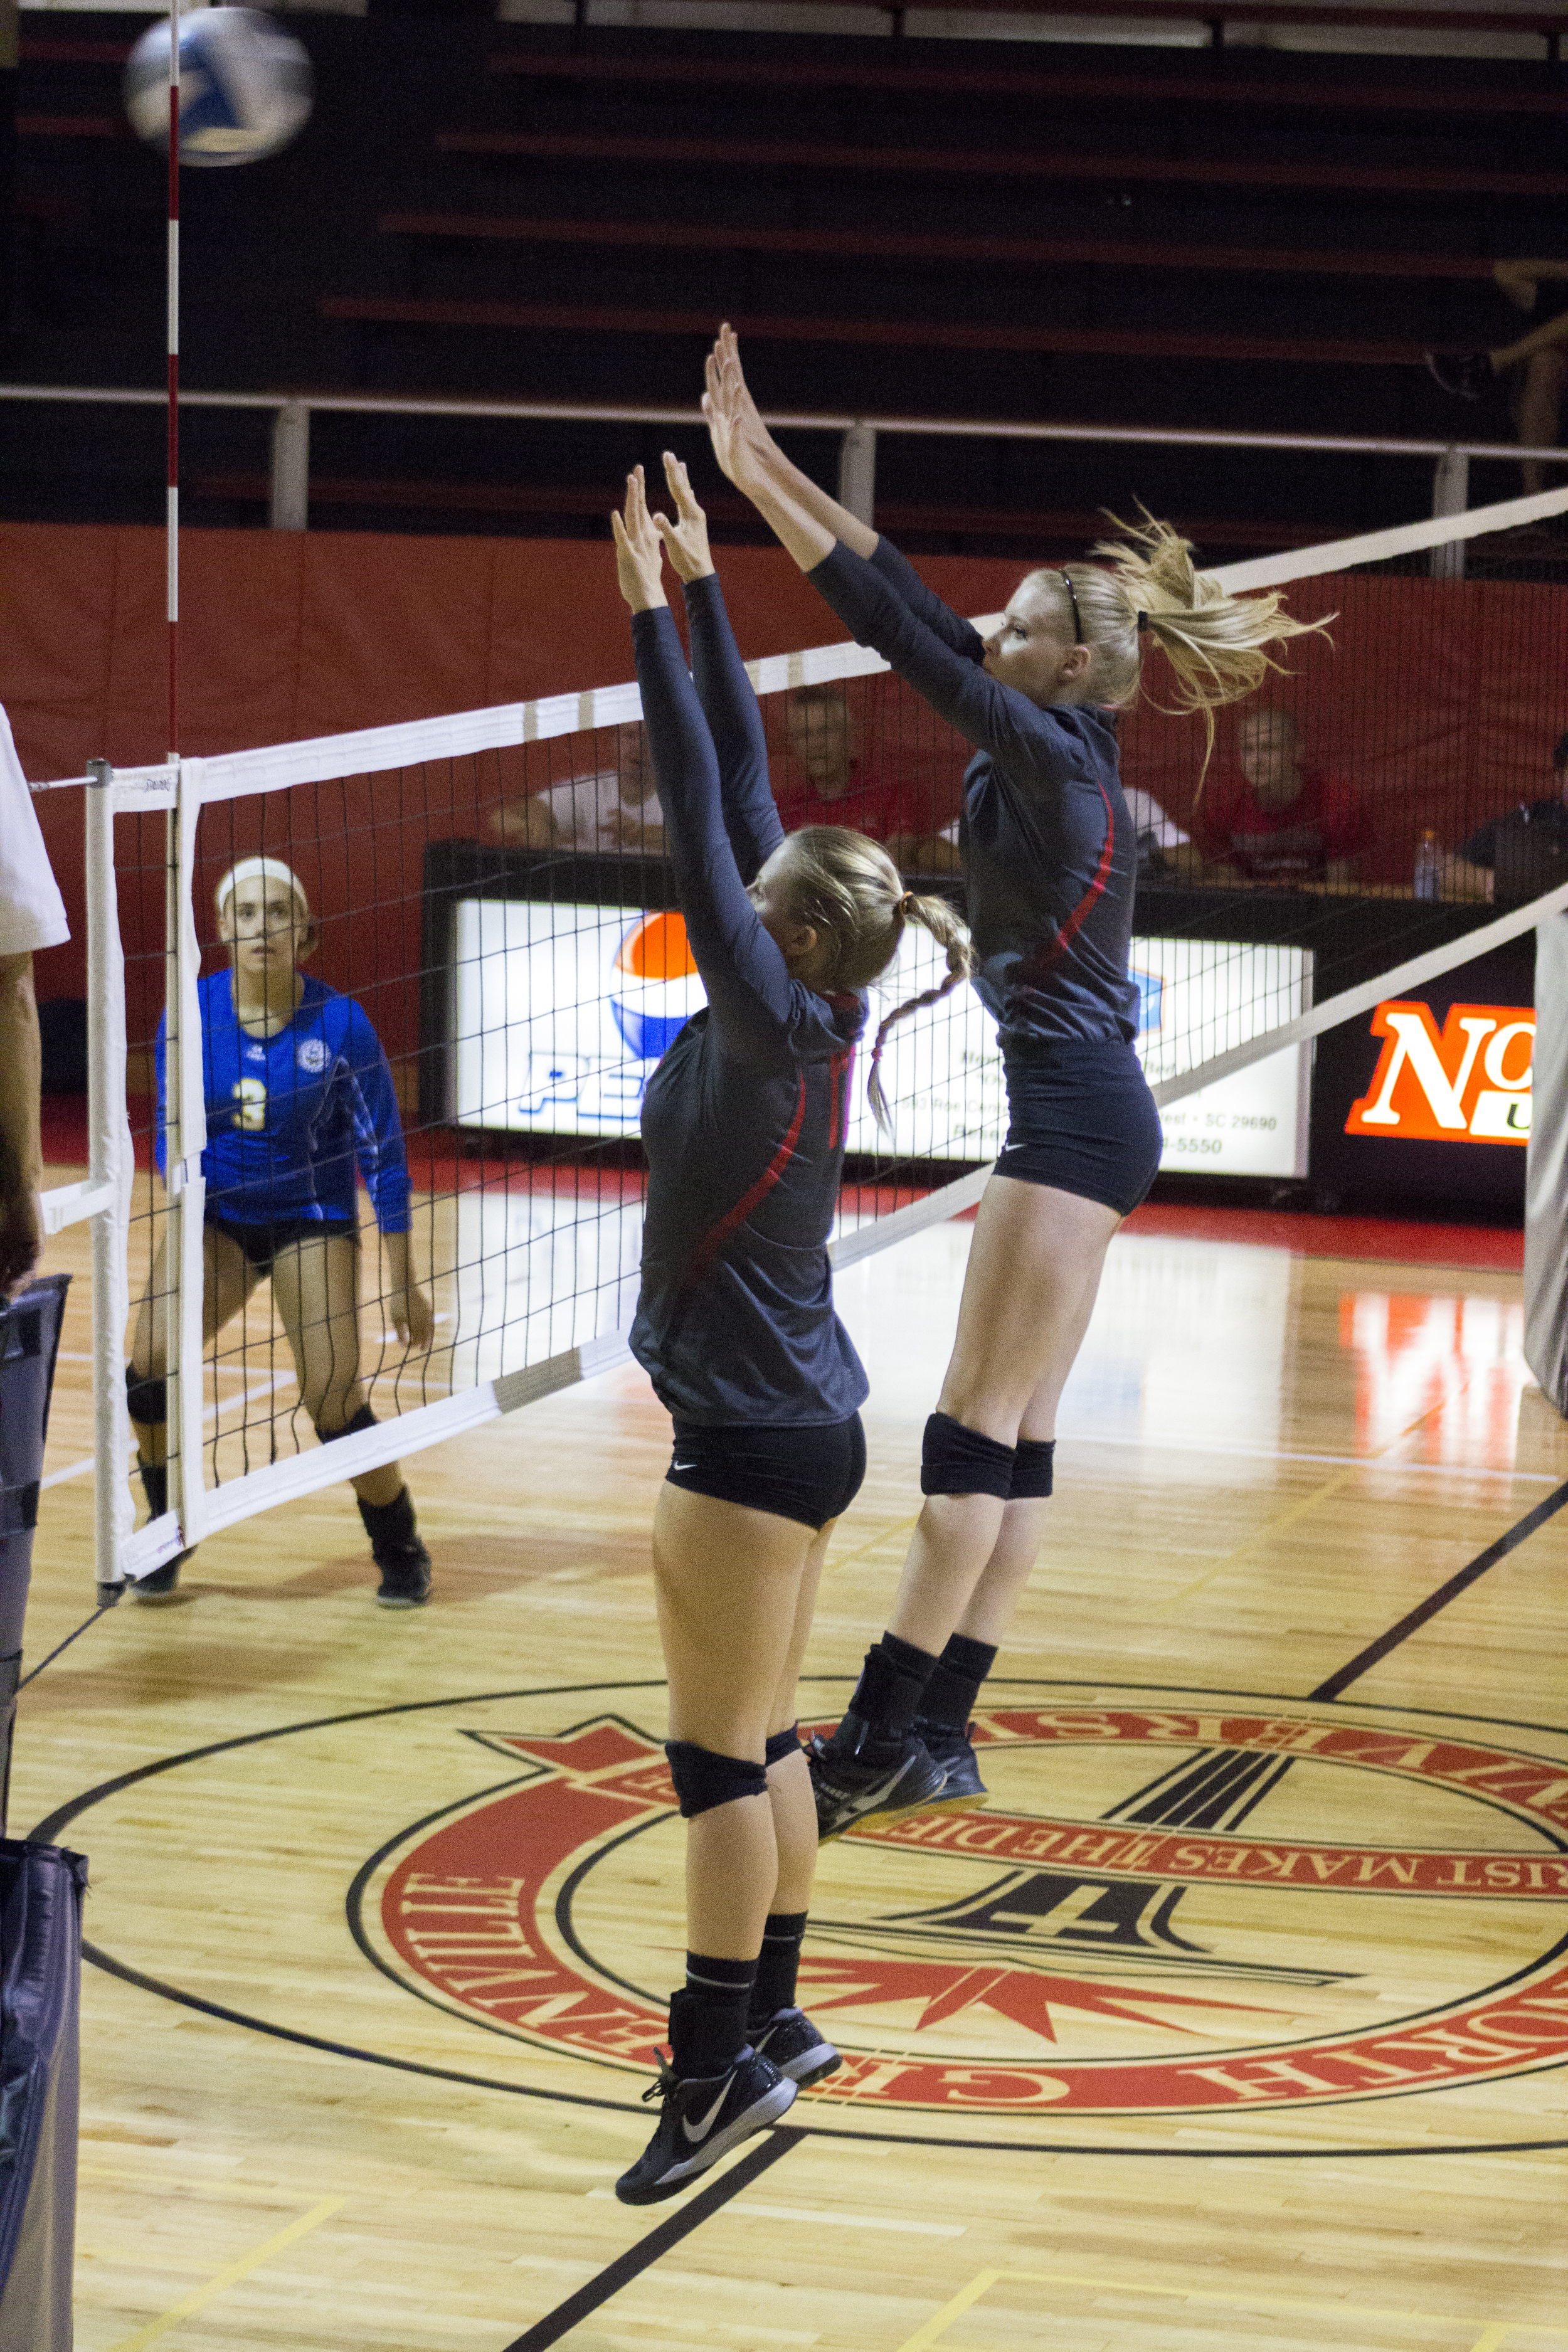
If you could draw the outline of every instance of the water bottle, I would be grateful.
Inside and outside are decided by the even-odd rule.
[[[1436,900],[1440,898],[1443,863],[1437,835],[1434,829],[1428,828],[1422,834],[1416,847],[1414,872],[1414,897],[1418,900]]]

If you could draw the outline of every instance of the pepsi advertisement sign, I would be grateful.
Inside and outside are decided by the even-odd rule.
[[[706,1002],[679,912],[480,898],[458,899],[454,908],[449,1119],[473,1129],[605,1136],[636,1134],[646,1082],[680,1028]],[[894,1136],[879,1138],[858,1073],[847,1143],[850,1152],[887,1152],[952,1162],[983,1161],[1000,1150],[1006,1127],[1004,1076],[992,1021],[969,988],[910,1014],[891,1032],[882,1059]],[[1136,940],[1132,962],[1141,999],[1139,1048],[1152,1082],[1173,1076],[1310,1007],[1311,954],[1297,948],[1186,940]],[[1295,1046],[1164,1111],[1165,1168],[1287,1177],[1305,1173],[1310,1054]],[[873,1025],[893,1005],[941,983],[946,964],[928,933],[910,927],[872,1003]]]

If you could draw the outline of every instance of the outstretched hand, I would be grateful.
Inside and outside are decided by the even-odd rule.
[[[640,465],[628,474],[624,513],[612,512],[612,526],[616,544],[617,577],[621,592],[633,614],[667,604],[662,581],[663,543],[647,509],[643,469]]]
[[[718,463],[727,478],[743,490],[765,475],[779,454],[745,382],[735,332],[726,322],[704,364],[706,387],[701,404]]]
[[[660,511],[650,517],[673,569],[684,583],[711,574],[714,569],[709,548],[706,515],[692,492],[686,466],[667,450],[663,455],[664,470],[678,518],[673,522]]]

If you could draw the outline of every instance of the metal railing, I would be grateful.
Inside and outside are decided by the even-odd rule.
[[[1258,432],[1079,422],[900,416],[776,411],[767,420],[775,430],[837,434],[840,440],[838,495],[849,510],[869,524],[874,517],[877,439],[891,436],[1306,453],[1335,457],[1373,456],[1433,463],[1432,514],[1447,517],[1468,509],[1470,460],[1568,462],[1562,449],[1509,443]],[[310,417],[313,413],[428,417],[433,420],[704,426],[700,412],[691,406],[547,402],[327,392],[207,392],[181,390],[182,407],[262,411],[272,413],[268,513],[274,530],[303,530],[309,524]],[[163,389],[0,384],[0,401],[163,407],[166,396]],[[1448,577],[1463,573],[1463,541],[1435,551],[1434,567]]]

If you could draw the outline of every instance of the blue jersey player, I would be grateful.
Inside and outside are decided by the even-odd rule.
[[[380,1230],[391,1282],[381,1302],[403,1345],[427,1348],[434,1331],[430,1299],[411,1276],[408,1168],[391,1074],[375,1032],[359,1004],[298,969],[315,949],[317,932],[301,884],[281,861],[258,856],[239,861],[216,891],[219,936],[229,949],[229,968],[199,981],[205,1108],[204,1337],[209,1344],[267,1275],[290,1346],[301,1401],[323,1444],[374,1424],[359,1380],[360,1251],[356,1176],[363,1175]],[[166,1509],[166,1244],[161,1244],[138,1318],[126,1389],[151,1516]],[[389,1607],[418,1606],[429,1592],[430,1565],[399,1465],[393,1462],[352,1480],[381,1579],[377,1600]],[[132,1585],[137,1599],[161,1601],[174,1592],[179,1558]],[[156,1044],[158,1168],[164,1171],[165,1031],[161,1021]]]
[[[729,628],[701,516],[681,467],[665,459],[678,520],[648,517],[639,470],[616,524],[619,581],[631,611],[637,671],[679,899],[708,1002],[672,1042],[647,1088],[642,1128],[648,1165],[641,1287],[630,1346],[673,1419],[674,1447],[653,1526],[656,1587],[669,1687],[670,1769],[688,1831],[686,1984],[672,1996],[661,2119],[647,2150],[616,2184],[624,2202],[668,2198],[840,2062],[795,2004],[795,1979],[817,1845],[811,1783],[795,1723],[795,1688],[828,1538],[863,1477],[865,1371],[835,1311],[826,1243],[837,1204],[855,1049],[867,1018],[866,989],[891,962],[906,923],[923,925],[947,950],[947,990],[970,969],[964,928],[945,903],[908,893],[885,850],[852,831],[814,825],[784,837],[770,787],[760,712]],[[689,674],[662,584],[661,537],[684,586],[693,658]]]
[[[1176,687],[1176,709],[1203,715],[1212,741],[1214,709],[1251,693],[1276,666],[1267,649],[1305,627],[1282,614],[1278,593],[1235,598],[1195,572],[1187,542],[1152,518],[1127,541],[1098,547],[1102,562],[1042,569],[1026,577],[988,639],[943,604],[887,542],[809,480],[776,447],[747,391],[732,331],[724,328],[709,362],[705,406],[720,466],[752,502],[843,622],[975,747],[965,777],[961,844],[980,996],[996,1019],[1008,1091],[1009,1132],[976,1216],[953,1353],[921,1446],[923,1505],[889,1630],[871,1652],[843,1721],[812,1760],[822,1833],[909,1805],[923,1760],[945,1769],[944,1802],[984,1798],[967,1721],[1043,1537],[1058,1399],[1088,1327],[1110,1239],[1152,1183],[1162,1152],[1159,1119],[1133,1047],[1138,994],[1128,970],[1137,845],[1120,782],[1112,711],[1137,699],[1144,648],[1158,644]]]

